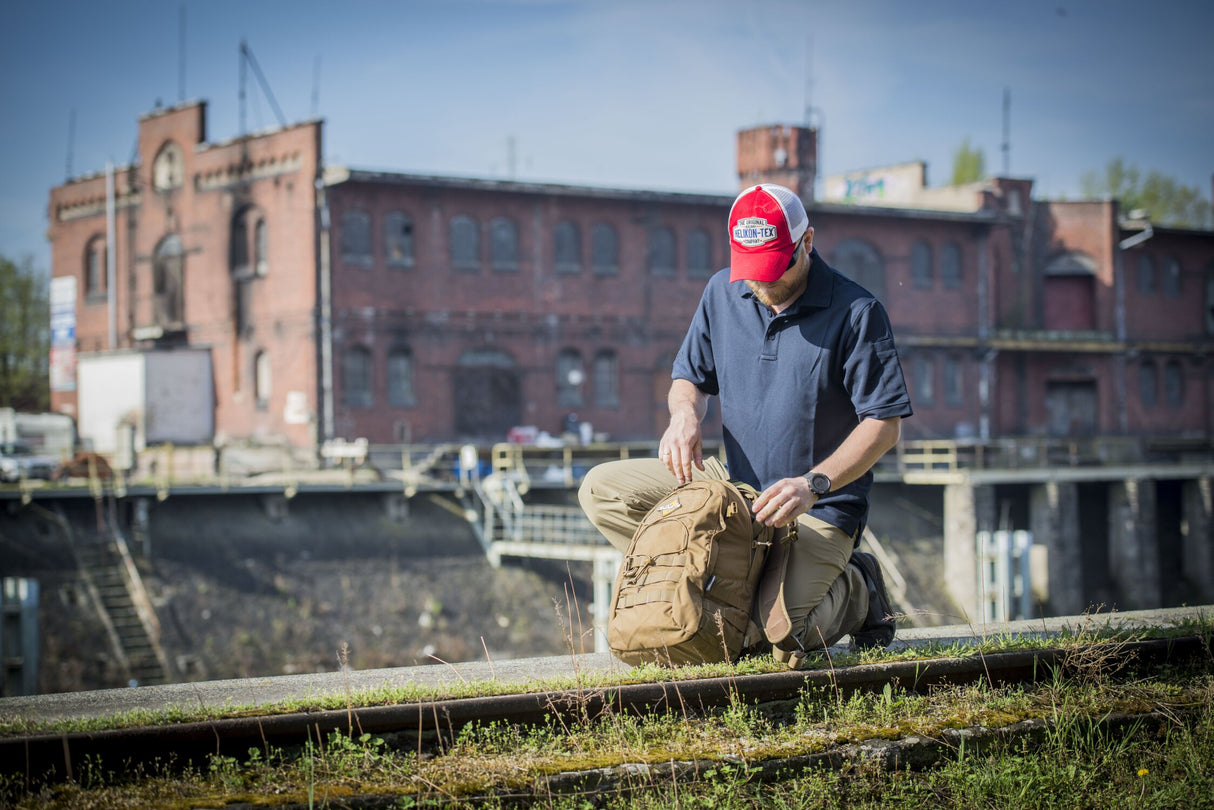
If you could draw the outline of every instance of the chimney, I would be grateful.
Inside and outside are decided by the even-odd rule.
[[[737,168],[739,180],[739,190],[761,183],[776,183],[790,188],[809,206],[813,201],[813,192],[816,175],[817,129],[808,127],[785,125],[767,125],[739,131],[737,144]]]

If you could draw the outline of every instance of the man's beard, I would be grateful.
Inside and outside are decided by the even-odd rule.
[[[784,277],[774,282],[763,284],[750,280],[745,282],[758,301],[769,308],[780,306],[789,302],[796,285],[797,279],[790,281]]]
[[[793,285],[782,282],[772,282],[765,284],[748,281],[747,286],[762,305],[770,307],[782,305],[793,292]]]

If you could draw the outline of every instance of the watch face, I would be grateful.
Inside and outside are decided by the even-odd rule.
[[[830,490],[831,484],[829,477],[821,473],[815,473],[808,476],[808,479],[811,489],[816,495],[821,496],[828,494]]]

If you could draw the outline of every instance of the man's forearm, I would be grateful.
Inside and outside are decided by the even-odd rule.
[[[705,418],[707,411],[708,396],[692,383],[684,379],[674,379],[668,394],[668,407],[672,420],[676,418],[692,420],[695,424],[699,424]]]
[[[867,471],[889,450],[895,446],[900,436],[900,417],[887,419],[863,419],[837,449],[826,459],[814,467],[815,471],[822,472],[831,479],[833,489],[837,489],[857,479]]]

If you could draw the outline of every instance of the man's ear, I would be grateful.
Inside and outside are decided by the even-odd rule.
[[[809,226],[802,238],[802,241],[805,246],[805,249],[807,253],[812,249],[813,245],[814,227]]]

